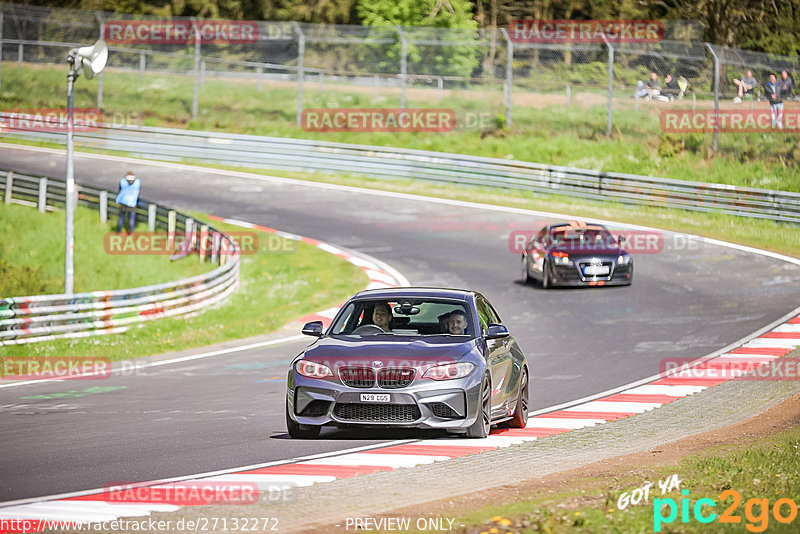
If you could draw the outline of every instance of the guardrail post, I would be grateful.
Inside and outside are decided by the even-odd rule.
[[[201,59],[200,64],[200,82],[199,82],[201,86],[204,86],[205,82],[206,68],[206,61],[205,59]]]
[[[187,246],[187,252],[191,248],[195,241],[194,236],[194,220],[191,218],[186,218],[184,222],[185,232],[185,239]]]
[[[13,179],[14,171],[7,171],[6,176],[5,184],[4,203],[6,204],[10,204],[12,199],[13,183]]]
[[[97,105],[97,109],[102,109],[103,105],[103,72],[101,71],[98,75],[98,82]],[[99,39],[104,40],[104,22],[100,12],[95,10],[95,15],[99,24]]]
[[[437,76],[438,101],[439,100],[440,102],[443,98],[443,80],[442,76]]]
[[[102,224],[106,224],[107,222],[108,192],[106,191],[101,191],[99,195],[99,200],[100,222]]]
[[[319,76],[318,80],[319,84],[318,86],[318,90],[321,91],[323,90],[324,77],[324,73],[321,69],[319,72]]]
[[[144,52],[140,52],[139,59],[139,79],[142,80],[145,72],[146,66],[146,57]]]
[[[257,66],[257,91],[262,91],[262,87],[263,67],[259,66],[258,68]]]
[[[156,221],[157,209],[157,205],[152,203],[148,205],[148,230],[152,232],[155,231]]]
[[[209,225],[201,225],[200,228],[199,256],[201,264],[205,259],[207,252],[208,233]]]
[[[692,112],[694,113],[696,110],[696,95],[693,91],[692,96]]]
[[[46,210],[46,200],[47,182],[47,178],[43,177],[44,178],[40,178],[39,185],[38,204],[38,208],[39,212],[44,213]]]
[[[380,79],[378,75],[374,75],[373,80],[373,98],[376,99],[379,97],[380,87]]]
[[[194,46],[194,73],[193,96],[191,114],[192,119],[196,119],[198,115],[199,99],[199,79],[200,59],[201,61],[200,52],[201,54],[200,45],[201,39],[199,26],[195,17],[192,17],[192,24],[195,35]]]
[[[567,84],[566,89],[566,106],[569,107],[571,106],[571,88],[570,84]]]
[[[400,26],[394,26],[401,40],[401,63],[400,67],[401,89],[401,109],[406,109],[406,97],[407,73],[408,39]]]
[[[23,63],[24,49],[24,45],[22,39],[20,38],[18,45],[18,52],[17,56],[18,64],[18,68],[22,68]]]
[[[293,21],[292,26],[298,36],[297,79],[297,113],[296,117],[297,125],[301,127],[301,117],[303,109],[303,94],[304,72],[305,39],[305,36],[301,28],[298,23]]]
[[[226,264],[228,260],[228,243],[226,239],[222,238],[220,240],[220,246],[219,257],[221,266]]]
[[[211,255],[211,264],[216,263],[219,257],[220,235],[217,231],[212,232]]]
[[[718,151],[718,133],[719,117],[719,59],[715,51],[710,43],[706,43],[707,48],[712,55],[714,66],[714,98],[715,120],[715,127],[713,135],[713,140],[712,149],[714,152]]]
[[[175,246],[176,215],[177,217],[177,213],[173,210],[169,210],[168,215],[168,235],[167,242],[168,250],[173,251]]]
[[[501,28],[501,31],[505,38],[507,43],[507,60],[505,86],[506,110],[506,127],[510,128],[512,125],[512,112],[513,106],[512,102],[513,74],[513,66],[514,44],[505,28]]]

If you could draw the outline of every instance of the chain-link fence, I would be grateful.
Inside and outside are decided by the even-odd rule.
[[[191,76],[191,94],[171,94],[169,98],[182,98],[191,103],[186,112],[193,118],[216,102],[203,100],[201,88],[210,78],[250,84],[262,91],[267,85],[292,95],[283,112],[284,119],[300,122],[303,109],[334,106],[353,100],[351,96],[332,102],[328,92],[359,96],[372,107],[416,108],[446,106],[459,112],[480,110],[511,127],[516,111],[531,107],[597,107],[595,115],[610,132],[619,113],[639,112],[644,100],[653,100],[643,87],[653,71],[664,86],[667,73],[673,78],[672,87],[663,87],[658,100],[691,102],[692,108],[726,105],[737,95],[733,80],[750,68],[762,85],[769,73],[787,70],[790,75],[799,69],[798,59],[714,46],[701,42],[702,26],[684,21],[663,22],[663,34],[657,42],[524,42],[504,29],[467,30],[397,26],[375,27],[302,24],[292,22],[204,21],[177,17],[168,19],[0,3],[0,54],[4,68],[64,63],[67,52],[76,45],[88,45],[103,35],[111,49],[104,77],[138,72],[138,77]],[[97,95],[98,107],[113,107],[113,102],[103,101],[102,76]],[[757,90],[753,92],[750,107],[762,94]],[[136,32],[143,23],[149,32]]]

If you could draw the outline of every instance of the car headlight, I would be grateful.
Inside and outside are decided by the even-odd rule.
[[[300,360],[296,364],[295,368],[300,375],[310,378],[324,378],[333,376],[332,370],[326,365],[304,360]]]
[[[552,254],[553,262],[558,265],[571,265],[572,263],[570,259],[568,254],[563,252],[555,252]]]
[[[435,380],[448,380],[462,378],[468,376],[476,366],[474,364],[467,362],[462,362],[460,363],[438,365],[428,369],[423,376]]]
[[[631,260],[631,256],[627,254],[622,254],[624,255],[619,255],[617,259],[617,263],[620,265],[625,265],[629,264]]]

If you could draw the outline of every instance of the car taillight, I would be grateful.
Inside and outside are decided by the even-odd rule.
[[[448,380],[462,378],[468,376],[474,368],[474,364],[467,362],[463,362],[459,363],[439,365],[430,368],[425,372],[424,377],[436,380]]]
[[[297,372],[303,376],[310,378],[324,378],[333,376],[332,370],[326,365],[304,360],[297,361],[296,368]]]

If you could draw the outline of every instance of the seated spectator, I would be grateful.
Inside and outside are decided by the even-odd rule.
[[[674,78],[671,74],[667,74],[665,78],[665,86],[662,95],[666,96],[671,102],[680,95],[680,89],[678,84],[678,80]]]
[[[637,81],[637,90],[634,96],[638,98],[644,98],[648,101],[655,97],[660,95],[660,85],[658,80],[658,76],[655,72],[651,72],[650,78],[646,83],[641,81]]]
[[[781,82],[780,82],[783,98],[788,99],[794,99],[793,90],[793,79],[789,76],[787,71],[783,70],[781,73]]]
[[[678,99],[682,99],[688,88],[690,84],[688,80],[684,76],[680,76],[677,81],[677,82],[679,88],[679,92]]]
[[[745,96],[755,97],[753,90],[758,86],[758,82],[753,76],[752,71],[748,69],[744,77],[740,79],[734,79],[733,82],[738,88],[738,93],[734,100],[735,102],[740,103]]]

